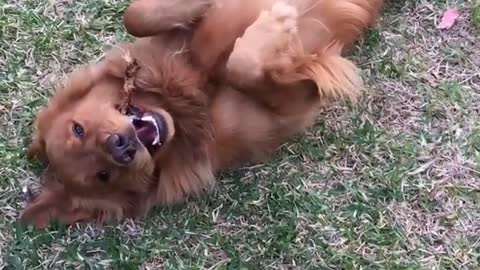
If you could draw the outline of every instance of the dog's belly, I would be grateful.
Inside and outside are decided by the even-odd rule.
[[[234,166],[247,162],[254,162],[259,161],[264,158],[270,152],[279,146],[285,139],[281,131],[282,123],[281,119],[266,108],[248,96],[240,92],[227,87],[221,91],[215,98],[210,109],[211,117],[213,122],[215,135],[215,140],[210,146],[209,151],[209,155],[212,159],[212,164],[215,171],[229,169]]]

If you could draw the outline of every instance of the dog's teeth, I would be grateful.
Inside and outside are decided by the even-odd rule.
[[[157,134],[153,143],[151,144],[154,145],[161,145],[160,141],[160,137],[158,131]]]
[[[133,123],[134,119],[135,120],[141,119],[140,118],[134,115],[129,115],[131,116],[128,116],[130,123]]]
[[[152,116],[148,115],[141,118],[143,121],[147,121],[151,122],[154,126],[156,130],[156,135],[154,140],[152,144],[153,145],[160,145],[160,131],[156,121],[155,120]]]

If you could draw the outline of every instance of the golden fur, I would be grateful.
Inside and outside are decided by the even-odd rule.
[[[21,219],[41,227],[47,226],[52,219],[68,224],[80,221],[92,221],[107,222],[124,217],[142,217],[154,206],[179,203],[191,196],[200,194],[215,184],[215,174],[246,163],[262,161],[287,140],[312,124],[321,105],[341,97],[356,99],[362,82],[355,65],[342,56],[342,51],[349,46],[374,22],[383,0],[292,0],[283,2],[273,0],[138,0],[132,3],[125,13],[124,22],[129,33],[139,38],[131,44],[123,44],[109,51],[100,62],[76,69],[69,77],[64,89],[56,94],[45,109],[38,116],[29,155],[49,163],[42,177],[43,191],[22,212]],[[160,149],[150,153],[145,146],[140,146],[131,163],[118,165],[104,144],[112,134],[135,135],[128,117],[119,113],[117,107],[121,99],[125,66],[123,55],[126,50],[140,63],[140,70],[135,81],[136,89],[131,102],[143,111],[155,113],[165,119],[167,133]],[[81,137],[72,134],[72,124],[82,125],[84,132]],[[98,172],[108,173],[108,179],[100,181]]]

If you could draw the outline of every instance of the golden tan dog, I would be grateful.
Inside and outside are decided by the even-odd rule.
[[[64,89],[56,94],[38,117],[29,156],[49,163],[42,177],[42,191],[22,212],[21,219],[43,228],[52,220],[68,224],[80,221],[108,222],[124,217],[143,217],[153,206],[180,203],[190,196],[200,194],[215,184],[215,173],[249,162],[260,162],[292,136],[302,131],[313,123],[321,105],[341,97],[356,98],[362,85],[356,66],[341,55],[343,50],[352,44],[375,19],[382,5],[382,0],[295,0],[282,2],[277,0],[136,0],[125,12],[125,26],[129,32],[139,38],[133,43],[122,45],[112,50],[99,62],[79,68],[70,75]],[[119,112],[127,63],[123,57],[126,51],[139,62],[140,68],[134,83],[136,88],[127,115]]]

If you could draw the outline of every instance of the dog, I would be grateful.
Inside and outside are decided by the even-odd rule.
[[[41,176],[41,192],[21,211],[20,220],[44,229],[54,220],[68,225],[78,222],[95,222],[106,224],[120,219],[145,217],[152,207],[178,204],[210,190],[216,182],[215,174],[250,163],[263,162],[284,143],[313,124],[321,107],[341,98],[356,99],[363,85],[358,68],[343,55],[377,19],[383,4],[381,0],[137,0],[130,4],[124,15],[125,29],[137,39],[132,43],[119,45],[113,48],[98,62],[79,67],[70,74],[62,90],[57,92],[37,117],[28,156],[48,164]],[[134,79],[134,90],[126,113],[120,113],[127,64],[126,55],[138,61],[139,69]]]

